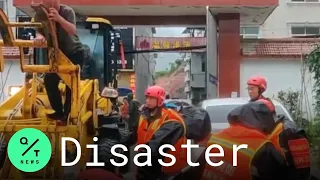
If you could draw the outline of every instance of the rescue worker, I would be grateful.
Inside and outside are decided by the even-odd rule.
[[[128,108],[128,122],[127,120],[128,125],[129,133],[131,137],[129,141],[128,142],[128,148],[129,150],[124,152],[124,154],[128,157],[129,161],[124,167],[120,168],[120,172],[125,172],[129,171],[129,166],[131,162],[133,159],[132,157],[131,159],[133,148],[129,146],[133,145],[132,144],[132,140],[133,141],[137,138],[137,134],[135,131],[137,128],[138,123],[140,114],[139,108],[140,104],[139,101],[135,100],[134,97],[133,93],[129,93],[127,94]],[[134,141],[133,143],[135,143]]]
[[[134,99],[133,93],[128,93],[127,96],[129,107],[129,118],[130,116],[129,125],[129,130],[131,131],[135,131],[133,130],[137,128],[137,126],[138,122],[140,113],[139,110],[140,102]]]
[[[269,136],[269,138],[280,152],[282,152],[282,155],[286,158],[289,170],[288,179],[299,179],[304,180],[310,178],[310,146],[306,137],[303,132],[303,130],[299,130],[294,122],[284,118],[278,121],[273,132]],[[266,91],[267,87],[267,82],[265,78],[260,76],[256,76],[250,78],[247,83],[248,85],[248,91],[251,101],[255,101],[260,99],[264,99],[270,102],[269,105],[273,107],[269,108],[272,109],[273,116],[276,117],[275,107],[271,100],[263,96],[262,93]],[[298,146],[302,152],[295,152]],[[295,155],[298,153],[300,155]]]
[[[64,5],[60,4],[60,0],[43,0],[42,2],[45,7],[48,8],[49,15],[49,19],[56,22],[57,33],[58,43],[60,50],[75,64],[81,66],[84,60],[84,54],[87,54],[84,49],[82,43],[77,35],[76,22],[76,16],[74,11],[71,7]],[[48,114],[48,118],[53,119],[58,121],[57,125],[67,125],[67,119],[71,109],[71,89],[68,87],[66,87],[66,98],[65,103],[63,108],[62,100],[58,86],[61,79],[57,74],[53,73],[47,73],[44,78],[44,83],[52,109],[55,111],[53,114]],[[36,36],[34,40],[37,43],[41,43],[45,42],[45,38],[41,29],[37,29]],[[34,19],[35,22],[42,22],[43,14],[35,14]]]
[[[129,107],[128,98],[126,97],[123,98],[123,103],[120,109],[121,115],[121,117],[127,124],[129,120]]]
[[[310,146],[306,136],[303,130],[297,128],[295,123],[284,117],[283,117],[276,121],[276,125],[273,131],[269,136],[270,141],[272,141],[275,146],[282,154],[285,158],[287,163],[288,169],[288,179],[297,180],[306,180],[310,179],[311,173],[311,168],[310,170],[311,162],[311,157]],[[272,104],[273,111],[275,108],[273,104]],[[273,114],[275,117],[275,110]]]
[[[273,130],[275,123],[272,113],[272,105],[268,100],[261,99],[256,102],[251,102],[235,109],[229,113],[228,118],[230,127],[215,134],[213,134],[207,144],[207,148],[213,144],[218,144],[223,148],[224,152],[223,158],[218,156],[210,158],[213,163],[217,163],[222,160],[224,163],[216,167],[207,163],[202,176],[202,180],[211,180],[215,179],[234,180],[236,179],[247,180],[251,179],[256,180],[272,180],[277,179],[279,180],[286,179],[286,163],[285,159],[272,143],[268,140],[268,136]],[[248,148],[243,148],[237,151],[237,165],[233,164],[234,157],[233,152],[233,144],[238,146],[242,144],[248,144]],[[214,148],[209,152],[214,153],[220,153],[219,149]]]
[[[186,153],[186,149],[180,147],[182,144],[186,144],[186,135],[185,137],[186,130],[185,126],[184,121],[180,115],[176,112],[172,110],[163,107],[166,94],[165,90],[159,86],[149,86],[145,92],[146,98],[146,104],[142,108],[142,113],[139,120],[139,124],[137,130],[137,144],[144,144],[148,145],[151,149],[152,153],[152,166],[138,167],[137,176],[137,180],[146,180],[157,179],[160,177],[165,177],[173,175],[171,174],[179,173],[183,168],[187,166]],[[176,157],[176,162],[173,166],[169,167],[163,167],[159,164],[158,159],[162,159],[166,162],[170,162],[172,159],[163,158],[159,153],[159,147],[164,144],[170,144],[175,147],[175,151],[164,151]],[[140,162],[146,162],[147,158],[146,156],[141,156],[138,160]],[[146,153],[146,149],[143,148],[138,151],[141,153]]]
[[[252,102],[260,99],[264,99],[269,100],[272,104],[272,101],[268,98],[264,97],[263,94],[266,91],[267,87],[267,82],[265,78],[261,76],[254,76],[250,78],[249,78],[247,82],[248,88],[247,86],[249,96],[250,98],[250,102]]]

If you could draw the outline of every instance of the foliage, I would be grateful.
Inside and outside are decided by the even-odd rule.
[[[307,54],[306,61],[305,61],[307,66],[309,70],[313,75],[314,84],[313,87],[314,97],[315,103],[315,107],[316,116],[319,117],[320,117],[320,54],[319,47],[318,47],[308,55]]]
[[[318,161],[318,164],[320,164],[319,148],[320,146],[320,50],[319,52],[320,48],[318,45],[312,52],[307,55],[306,60],[305,62],[308,68],[309,72],[313,74],[313,78],[314,82],[313,86],[314,102],[315,102],[314,106],[316,117],[311,123],[308,130],[308,134],[312,137],[311,144],[314,148],[318,155],[317,157]]]
[[[168,76],[172,74],[174,72],[182,65],[183,65],[184,60],[183,59],[182,57],[181,59],[177,59],[174,63],[169,63],[169,68],[167,68],[167,69],[163,71],[159,71],[155,73],[155,79],[160,78],[158,77]]]
[[[159,78],[160,77],[167,76],[168,75],[168,71],[164,70],[166,71],[159,71],[155,73],[155,79]]]
[[[314,164],[320,164],[320,158],[319,154],[320,146],[320,118],[316,118],[310,121],[307,120],[303,118],[304,112],[300,109],[302,109],[299,104],[300,100],[300,92],[289,89],[288,91],[279,91],[276,98],[277,99],[282,103],[289,112],[296,123],[298,127],[304,129],[306,133],[310,143],[312,156],[313,158],[312,160]]]
[[[300,99],[300,92],[298,91],[294,91],[290,89],[286,91],[282,90],[278,92],[276,99],[278,99],[284,106],[289,112],[292,117],[298,126],[302,128],[306,128],[306,125],[303,120],[303,116],[304,114],[301,108],[300,107],[299,101]]]
[[[300,92],[289,89],[290,90],[284,91],[279,91],[276,98],[280,101],[289,112],[299,128],[303,128],[303,129],[307,130],[308,136],[311,138],[320,136],[320,119],[319,117],[312,120],[303,119],[305,112],[303,112],[301,107],[300,104]]]

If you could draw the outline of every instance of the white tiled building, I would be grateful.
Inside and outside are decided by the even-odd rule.
[[[311,44],[316,40],[312,38],[301,40],[301,37],[300,40],[295,39],[287,41],[279,39],[265,44],[258,43],[256,49],[252,49],[250,54],[254,54],[253,51],[260,51],[261,54],[283,54],[283,57],[259,57],[255,59],[249,58],[244,58],[241,63],[241,67],[240,84],[241,88],[240,96],[247,96],[245,85],[247,78],[253,75],[260,75],[265,76],[268,80],[268,90],[266,93],[267,96],[275,95],[278,91],[290,89],[301,91],[302,87],[306,90],[307,94],[304,94],[304,101],[309,101],[303,103],[305,107],[307,102],[311,108],[313,103],[312,90],[313,80],[305,65],[303,65],[303,53],[304,55],[312,50]],[[241,34],[245,38],[275,39],[282,38],[288,38],[302,36],[320,35],[320,0],[279,0],[279,5],[269,17],[262,26],[258,27],[247,25],[242,25]],[[306,70],[306,74],[302,74],[301,70]],[[262,52],[262,46],[266,49]],[[274,48],[273,46],[278,46],[278,48]]]
[[[3,9],[6,14],[8,14],[9,20],[10,21],[15,21],[16,19],[16,9],[13,5],[13,0],[0,0],[0,9]]]
[[[315,35],[320,35],[320,18],[319,20],[320,12],[320,0],[279,0],[279,5],[269,17],[262,26],[258,27],[257,26],[243,25],[242,24],[241,33],[244,37],[255,38],[280,38],[296,36]]]

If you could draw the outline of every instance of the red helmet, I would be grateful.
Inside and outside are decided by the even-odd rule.
[[[267,82],[265,78],[261,76],[256,76],[249,78],[249,80],[247,81],[247,85],[252,85],[257,86],[261,89],[261,93],[265,92],[267,88]]]
[[[260,99],[256,101],[259,102],[264,103],[271,112],[275,112],[275,107],[271,100],[264,99]]]
[[[159,86],[150,86],[150,88],[149,86],[145,92],[145,95],[148,96],[152,97],[157,98],[158,102],[158,106],[160,107],[163,106],[164,101],[165,99],[166,93],[165,89]]]

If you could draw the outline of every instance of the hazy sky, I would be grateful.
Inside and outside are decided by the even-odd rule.
[[[166,69],[167,68],[168,68],[170,62],[173,62],[180,57],[179,54],[180,53],[167,52],[165,53],[158,53],[158,57],[156,60],[156,71],[161,71]],[[181,27],[167,27],[165,28],[156,28],[156,34],[153,36],[158,37],[182,37],[186,35],[182,34],[182,33],[185,28]]]

